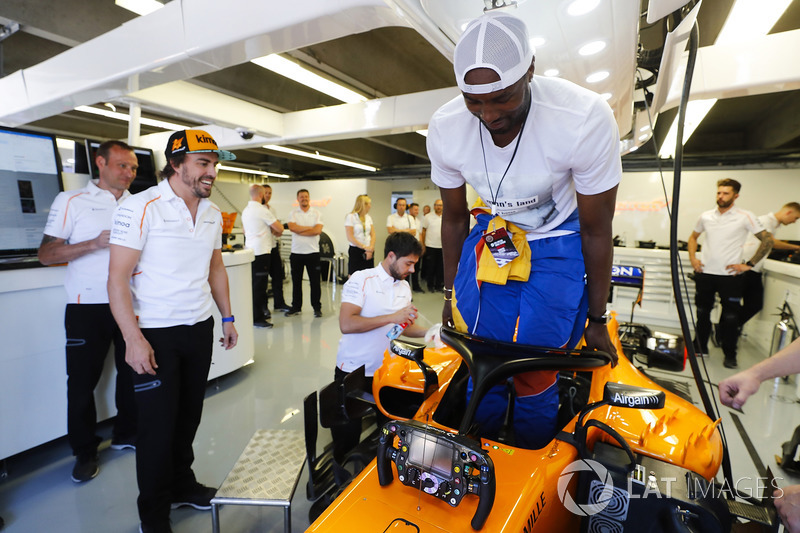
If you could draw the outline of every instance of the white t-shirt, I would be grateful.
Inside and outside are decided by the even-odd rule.
[[[698,233],[706,233],[700,254],[703,265],[703,273],[728,276],[734,274],[726,269],[727,265],[738,264],[743,261],[742,249],[748,234],[757,234],[765,229],[753,213],[733,206],[722,214],[717,208],[704,212],[698,221],[694,231]]]
[[[742,259],[746,261],[750,260],[756,252],[760,246],[761,241],[753,235],[751,233],[747,238],[743,247],[742,255]],[[774,235],[780,224],[774,213],[770,213],[757,218],[765,230]],[[761,272],[767,257],[765,257],[751,269],[756,272]]]
[[[417,236],[417,220],[413,217],[409,215],[407,211],[400,217],[396,212],[391,214],[387,218],[387,228],[391,227],[401,230],[415,229],[414,236]]]
[[[355,240],[364,248],[368,247],[371,242],[371,230],[373,225],[373,221],[369,214],[365,214],[365,219],[363,223],[357,213],[350,212],[345,216],[345,227],[352,227]]]
[[[292,232],[292,240],[291,253],[298,254],[310,254],[319,252],[319,235],[310,236],[300,235]],[[299,207],[290,212],[289,221],[304,226],[315,226],[322,223],[322,214],[316,209],[311,207],[305,212]]]
[[[91,180],[85,188],[59,193],[52,204],[44,231],[45,235],[65,240],[67,244],[75,244],[96,238],[102,231],[111,229],[114,209],[131,195],[126,190],[117,201],[112,193],[97,186],[98,180]],[[64,282],[67,295],[67,302],[89,304],[108,303],[107,282],[108,277],[109,255],[109,248],[103,248],[74,259],[68,263]]]
[[[219,208],[208,199],[200,199],[194,223],[190,212],[184,201],[173,192],[168,180],[163,180],[159,184],[131,197],[116,209],[110,244],[140,250],[141,254],[131,280],[134,310],[142,328],[157,328],[196,324],[210,317],[214,303],[208,281],[212,252],[221,248],[222,220]]]
[[[564,230],[552,231],[572,214],[577,207],[576,192],[587,195],[600,194],[619,184],[622,175],[618,129],[611,109],[599,95],[563,79],[534,76],[531,85],[531,105],[522,134],[503,148],[495,146],[489,133],[467,109],[462,96],[455,98],[438,109],[429,123],[427,150],[431,161],[432,181],[442,188],[453,189],[468,183],[497,214],[528,232],[528,240],[572,233]],[[519,147],[504,179],[502,177],[511,160],[518,140]]]
[[[442,248],[441,232],[442,216],[432,212],[425,216],[423,222],[423,228],[425,228],[425,246],[432,248]]]
[[[256,256],[270,253],[274,245],[274,238],[270,225],[277,220],[273,213],[265,206],[258,202],[250,200],[242,213],[242,223],[244,231],[245,241],[245,246],[253,250]]]
[[[356,305],[361,308],[360,316],[373,317],[391,314],[411,304],[412,296],[410,286],[406,280],[395,280],[380,264],[373,268],[354,272],[343,287],[341,301]],[[389,347],[389,339],[385,336],[394,325],[390,324],[367,332],[342,334],[337,354],[337,367],[346,372],[351,372],[366,364],[366,376],[372,376],[382,363],[384,351]]]

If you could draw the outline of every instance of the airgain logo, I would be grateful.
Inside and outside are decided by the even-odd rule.
[[[557,486],[558,497],[568,511],[579,516],[591,516],[602,512],[614,498],[614,491],[613,480],[605,467],[596,461],[580,459],[569,464],[562,472],[559,478]],[[592,472],[595,478],[599,481],[595,486],[590,503],[580,504],[576,503],[569,491],[569,486],[574,475],[580,475],[579,472]]]

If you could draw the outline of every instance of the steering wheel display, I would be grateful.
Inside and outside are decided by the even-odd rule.
[[[487,452],[482,450],[479,442],[412,421],[402,422],[390,421],[382,429],[378,448],[377,461],[378,478],[382,487],[393,482],[392,462],[396,465],[399,481],[405,485],[413,487],[444,501],[453,507],[458,506],[466,494],[473,494],[479,496],[479,502],[471,523],[473,529],[480,530],[488,517],[494,502],[496,486],[493,463]],[[398,448],[393,445],[395,436],[399,438]]]

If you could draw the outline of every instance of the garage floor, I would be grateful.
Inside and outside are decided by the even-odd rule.
[[[275,428],[303,430],[302,399],[332,380],[339,336],[337,312],[340,286],[323,282],[323,318],[314,318],[309,304],[301,316],[289,318],[273,314],[274,330],[255,329],[256,363],[209,383],[202,422],[195,443],[195,472],[202,483],[219,486],[256,430]],[[137,498],[133,451],[111,451],[108,439],[100,446],[101,473],[92,481],[78,485],[70,480],[73,459],[64,437],[6,460],[7,477],[0,481],[0,514],[7,522],[3,533],[60,532],[106,532],[133,533],[138,531]],[[765,383],[740,414],[723,407],[721,411],[738,489],[753,492],[759,485],[763,467],[770,467],[781,485],[800,481],[790,477],[776,465],[774,457],[800,423],[800,413],[792,377],[788,384],[781,380]],[[283,512],[277,508],[227,506],[221,509],[221,528],[224,533],[283,532]],[[178,533],[211,532],[211,513],[183,508],[172,512],[173,529]],[[309,525],[304,471],[292,505],[293,532],[304,531]],[[441,294],[417,294],[414,299],[424,318],[438,323],[442,299]],[[734,372],[722,367],[722,353],[713,347],[705,360],[711,384]],[[740,344],[739,368],[745,368],[767,356],[754,351],[745,337]],[[681,375],[653,370],[652,375],[683,382],[691,380],[687,370]],[[328,431],[320,431],[320,448],[330,439]],[[110,425],[101,425],[101,435],[110,439]],[[693,390],[693,400],[699,404],[699,395]],[[738,427],[732,416],[738,417]]]

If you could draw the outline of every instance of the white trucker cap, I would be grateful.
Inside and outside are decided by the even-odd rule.
[[[520,80],[525,74],[530,66],[534,56],[534,51],[530,44],[526,27],[523,21],[507,13],[490,11],[470,22],[456,45],[454,56],[454,69],[458,86],[464,93],[475,94],[485,94],[504,89]],[[465,75],[470,71],[479,68],[487,68],[495,71],[501,80],[490,84],[470,85],[464,82]]]

